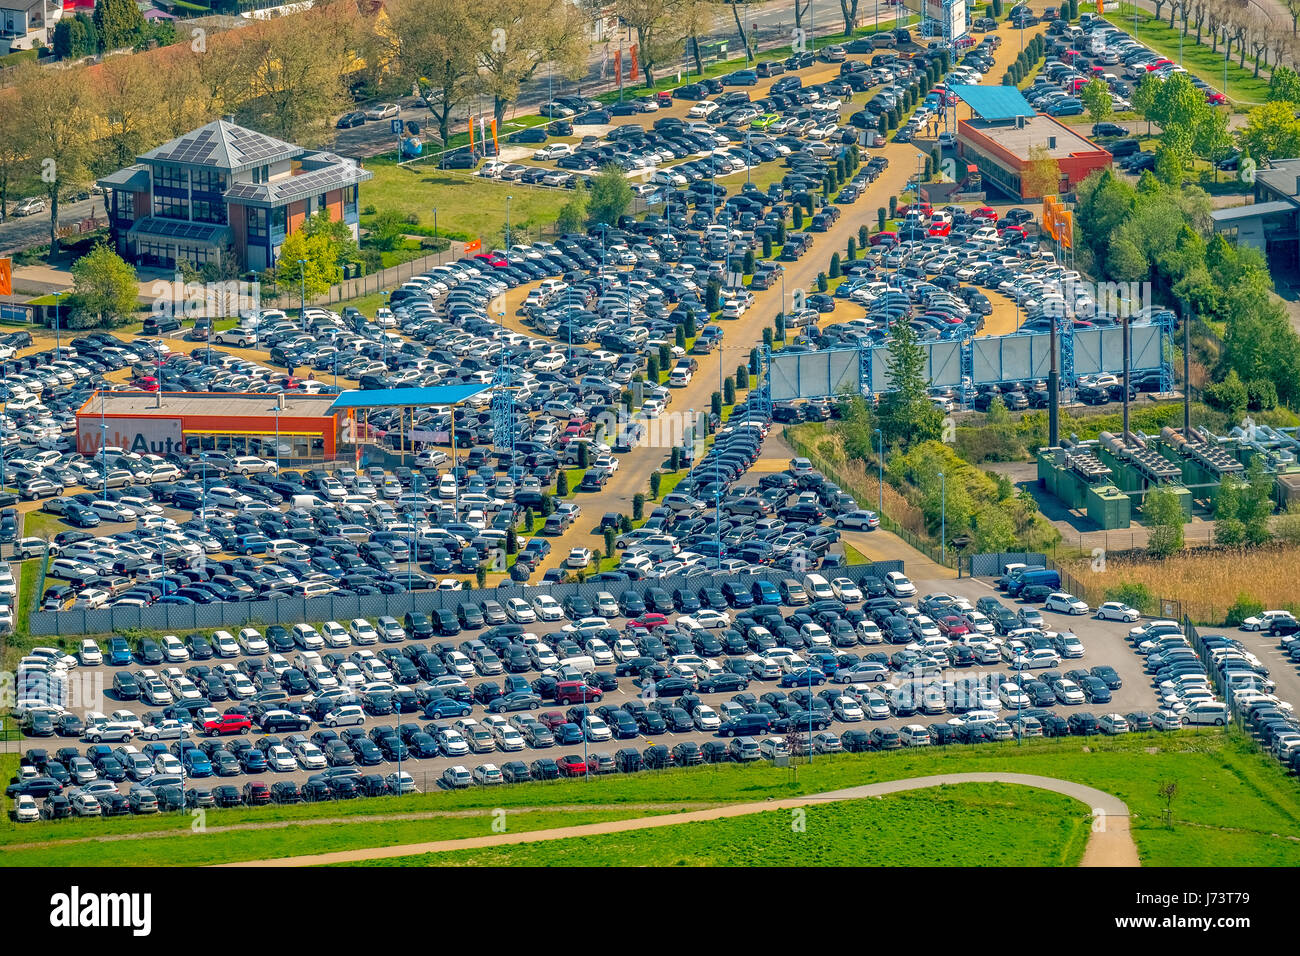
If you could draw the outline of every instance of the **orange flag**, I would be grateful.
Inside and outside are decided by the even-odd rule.
[[[12,295],[12,260],[9,258],[0,258],[0,295]]]

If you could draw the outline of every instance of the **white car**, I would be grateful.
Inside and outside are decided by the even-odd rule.
[[[1066,705],[1079,705],[1085,702],[1086,696],[1077,683],[1067,679],[1063,679],[1056,682],[1053,688],[1059,702]]]
[[[340,623],[336,621],[328,621],[322,627],[320,632],[327,646],[334,648],[347,647],[351,645],[351,638],[347,629]]]
[[[190,652],[176,635],[166,635],[161,640],[161,647],[165,661],[173,663],[187,662],[190,658]]]
[[[687,116],[691,117],[707,117],[719,109],[718,103],[712,101],[704,100],[698,102],[688,110]]]
[[[532,606],[524,599],[516,597],[507,600],[505,608],[506,614],[513,623],[533,623],[537,622],[537,616]]]
[[[293,754],[288,748],[282,745],[275,745],[268,748],[265,754],[268,765],[273,772],[293,772],[299,769]]]
[[[857,603],[863,600],[862,592],[852,580],[846,577],[836,577],[831,582],[831,588],[836,598],[846,604]]]
[[[587,740],[591,742],[600,742],[612,740],[612,731],[602,719],[593,715],[589,715],[582,720],[582,728]]]
[[[84,666],[88,666],[99,665],[103,663],[103,658],[102,651],[96,642],[92,639],[86,639],[82,641],[79,653],[80,663]]]
[[[545,146],[538,150],[533,155],[533,160],[538,161],[553,160],[572,155],[573,151],[572,147],[568,144],[564,143],[556,143]]]
[[[240,648],[234,636],[224,631],[219,631],[214,633],[212,640],[214,653],[219,657],[233,657],[238,655]]]
[[[376,630],[368,620],[358,618],[350,622],[348,631],[354,643],[361,645],[366,645],[378,643],[379,638]]]
[[[1268,610],[1257,616],[1252,616],[1245,619],[1240,626],[1241,630],[1254,631],[1267,630],[1275,620],[1292,620],[1292,615],[1289,611],[1281,610]]]
[[[1126,734],[1131,730],[1129,724],[1124,716],[1117,713],[1109,713],[1099,717],[1098,726],[1101,733],[1108,735],[1115,735]]]
[[[1084,615],[1089,613],[1091,609],[1087,603],[1066,592],[1054,592],[1047,597],[1045,606],[1048,610],[1075,615]]]
[[[705,607],[693,615],[694,621],[701,627],[707,629],[720,629],[728,627],[731,623],[730,616],[725,612]]]
[[[864,711],[857,701],[850,697],[845,695],[836,698],[832,706],[837,719],[844,722],[858,722],[865,719]]]
[[[532,607],[537,620],[545,622],[562,620],[564,615],[562,605],[548,594],[540,594],[532,601]]]
[[[901,572],[889,572],[885,577],[885,584],[886,588],[892,596],[897,598],[908,597],[914,597],[917,593],[915,585]]]
[[[1017,710],[1032,707],[1032,700],[1017,683],[1009,682],[1004,682],[999,686],[998,695],[999,699],[1004,707]]]
[[[566,566],[572,568],[585,568],[591,563],[592,557],[592,553],[589,548],[581,547],[574,547],[569,553],[566,559]]]
[[[40,821],[40,811],[34,796],[24,794],[17,797],[14,808],[16,822],[23,823]]]
[[[240,630],[237,641],[240,648],[246,655],[258,655],[265,654],[269,649],[267,642],[261,634],[254,628],[248,627]]]
[[[626,638],[620,638],[615,643],[613,650],[616,659],[620,662],[631,660],[642,655],[638,647],[630,640]]]
[[[1138,621],[1141,615],[1138,610],[1118,601],[1112,601],[1101,604],[1097,609],[1095,617],[1101,620],[1114,620],[1131,623]]]
[[[1180,713],[1172,709],[1162,708],[1157,710],[1151,715],[1153,727],[1158,730],[1164,731],[1181,729],[1185,724],[1185,719]]]
[[[720,726],[721,720],[718,714],[710,707],[706,705],[698,705],[692,715],[696,728],[701,731],[716,731]]]
[[[326,759],[324,753],[314,744],[307,742],[300,743],[294,752],[298,765],[304,770],[311,770],[324,769],[326,765]]]

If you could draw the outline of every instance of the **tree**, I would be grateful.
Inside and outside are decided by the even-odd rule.
[[[395,250],[404,242],[407,225],[404,216],[392,207],[384,209],[375,216],[370,225],[369,236],[370,241],[376,248],[387,251]]]
[[[1243,496],[1244,483],[1233,475],[1227,475],[1221,482],[1215,504],[1215,518],[1214,537],[1217,544],[1226,547],[1236,547],[1241,545],[1245,537],[1244,526],[1240,518],[1241,503]]]
[[[940,439],[943,427],[943,415],[930,399],[927,390],[928,382],[927,355],[920,345],[914,328],[908,322],[900,321],[893,324],[887,361],[891,390],[881,398],[878,415],[885,442],[890,446],[897,445],[906,448],[915,443]]]
[[[332,13],[336,5],[327,5],[288,18],[256,23],[241,30],[241,56],[248,96],[242,105],[264,131],[286,141],[311,146],[327,141],[333,134],[332,117],[351,103],[342,69],[355,41],[348,24]]]
[[[589,210],[590,196],[585,184],[579,183],[571,193],[565,204],[560,210],[555,225],[560,233],[579,233],[583,231]]]
[[[1246,126],[1239,134],[1239,141],[1243,149],[1258,161],[1295,157],[1300,154],[1300,121],[1295,118],[1295,105],[1286,101],[1274,101],[1254,108],[1249,113]]]
[[[736,384],[734,378],[728,376],[724,381],[724,405],[729,406],[734,405],[736,400]]]
[[[1239,515],[1242,521],[1246,543],[1257,547],[1272,540],[1272,532],[1269,524],[1273,510],[1272,496],[1274,483],[1272,474],[1266,469],[1262,455],[1255,455],[1248,464],[1246,484],[1241,500]]]
[[[616,551],[616,544],[617,532],[615,528],[611,527],[605,527],[603,534],[605,555],[614,555]]]
[[[1184,547],[1184,513],[1178,497],[1166,488],[1155,488],[1147,493],[1142,509],[1145,522],[1149,528],[1147,551],[1153,556],[1161,558],[1168,557]]]
[[[23,131],[16,110],[0,109],[0,222],[7,221],[7,212],[11,185],[26,174],[31,167],[30,156],[24,141]]]
[[[1099,79],[1094,79],[1085,85],[1080,95],[1091,119],[1095,122],[1100,122],[1109,118],[1112,114],[1112,103],[1108,86]]]
[[[847,37],[851,35],[856,25],[859,0],[839,0],[840,7],[844,24],[844,35]]]
[[[507,107],[516,102],[522,89],[544,64],[554,64],[565,75],[573,79],[585,75],[587,46],[584,40],[585,19],[578,6],[565,0],[501,0],[493,6],[492,16],[483,20],[490,29],[483,30],[486,42],[478,46],[477,53],[479,79],[483,90],[493,97],[494,115],[499,126],[504,122]]]
[[[567,470],[566,472],[562,467],[557,473],[556,496],[562,498],[567,497],[569,493],[569,483]]]
[[[686,37],[695,24],[692,0],[615,0],[611,11],[636,34],[639,64],[644,71],[647,87],[655,83],[655,71],[661,63],[680,61]]]
[[[56,232],[61,198],[88,180],[89,138],[85,131],[92,126],[92,109],[84,72],[63,69],[46,69],[28,60],[15,73],[16,114],[24,143],[37,173],[49,208],[50,257],[54,257],[59,249]]]
[[[633,194],[624,172],[616,165],[608,164],[590,182],[589,212],[594,222],[616,225],[620,217],[624,215],[632,200]]]
[[[644,513],[645,495],[638,492],[633,497],[633,510],[632,521],[639,521],[643,519]]]
[[[287,237],[281,248],[276,267],[276,282],[288,289],[298,289],[301,297],[310,301],[323,295],[334,285],[342,280],[342,264],[355,248],[345,223],[330,223],[327,212],[321,211],[305,222],[303,226]],[[305,260],[305,265],[300,264],[299,260]]]
[[[1060,164],[1050,155],[1049,151],[1045,146],[1037,145],[1029,148],[1027,161],[1021,173],[1022,192],[1026,198],[1038,198],[1048,195],[1054,195],[1059,191],[1061,178]]]
[[[1247,387],[1240,377],[1236,369],[1230,369],[1227,375],[1222,381],[1208,385],[1205,390],[1208,403],[1224,412],[1233,420],[1238,420],[1247,407],[1248,399]]]
[[[449,141],[451,116],[478,91],[477,51],[491,40],[486,30],[486,19],[472,15],[471,7],[453,0],[397,0],[386,8],[391,21],[398,62],[405,77],[418,84],[425,93],[425,100],[437,123],[441,141],[444,145]]]
[[[1143,76],[1133,91],[1130,101],[1133,109],[1147,120],[1148,124],[1147,134],[1151,134],[1152,111],[1163,82],[1151,72]]]
[[[518,553],[518,535],[513,525],[507,529],[506,540],[506,551],[507,555]]]
[[[650,474],[649,482],[651,497],[654,500],[659,498],[663,475],[660,471],[656,470]]]
[[[139,8],[133,0],[96,0],[93,16],[94,24],[98,34],[102,50],[106,52],[134,48],[145,32],[145,21]]]
[[[139,285],[135,271],[107,243],[101,243],[74,263],[71,268],[74,280],[74,309],[96,317],[99,325],[110,326],[118,320],[125,319],[134,312],[139,294]]]
[[[98,50],[98,34],[92,18],[81,12],[72,17],[63,17],[55,25],[52,40],[52,48],[55,55],[61,59],[79,59],[96,54]]]

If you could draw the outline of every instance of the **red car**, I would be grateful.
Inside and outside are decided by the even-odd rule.
[[[473,258],[493,267],[498,268],[506,267],[508,264],[506,260],[494,254],[486,253],[474,255]]]
[[[880,245],[888,245],[892,246],[898,242],[898,234],[893,231],[883,231],[871,236],[868,243],[873,246]]]
[[[1027,234],[1024,228],[1018,225],[1005,225],[999,229],[999,235],[1009,241],[1013,241],[1017,237],[1021,239],[1025,238]]]
[[[243,789],[243,803],[248,806],[255,806],[268,805],[271,801],[271,791],[265,783],[260,781],[254,781],[246,784]]]
[[[1224,94],[1213,90],[1206,90],[1206,99],[1210,105],[1226,105],[1228,101]]]
[[[990,207],[986,206],[982,206],[974,209],[971,213],[972,218],[985,220],[996,223],[999,218],[998,213]]]
[[[565,681],[557,683],[556,696],[556,703],[562,705],[569,705],[581,703],[597,702],[602,699],[603,693],[598,689],[590,686],[581,681]]]
[[[566,717],[563,712],[557,711],[549,711],[539,715],[538,721],[548,729],[553,731],[561,725],[568,722]]]
[[[248,734],[252,727],[252,721],[246,716],[235,714],[226,714],[215,720],[206,721],[203,726],[204,733],[209,736],[241,734]]]
[[[956,639],[971,632],[966,622],[959,617],[955,616],[949,616],[943,618],[937,622],[938,629],[947,637],[951,639]]]
[[[556,761],[560,771],[560,775],[566,777],[572,777],[585,776],[587,772],[587,764],[584,760],[581,755],[567,755],[560,758]]]
[[[662,627],[669,624],[667,617],[661,613],[649,612],[627,622],[627,629],[632,630],[650,630],[657,627]]]
[[[933,237],[945,237],[950,234],[952,226],[952,222],[936,222],[931,224],[928,230],[928,234]]]
[[[1152,72],[1164,66],[1173,65],[1171,60],[1165,58],[1161,58],[1149,63],[1145,65],[1148,72]]]

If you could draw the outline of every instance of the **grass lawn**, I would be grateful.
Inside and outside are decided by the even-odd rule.
[[[208,829],[244,822],[480,809],[535,810],[542,807],[617,809],[623,818],[642,815],[667,804],[700,806],[778,798],[942,772],[1003,771],[1046,775],[1083,782],[1118,796],[1130,806],[1134,837],[1144,864],[1156,866],[1298,866],[1300,855],[1300,791],[1279,764],[1237,733],[1208,730],[1139,734],[1118,738],[1071,738],[887,753],[818,757],[813,764],[799,766],[793,782],[789,770],[768,765],[725,765],[607,777],[590,783],[580,780],[352,802],[208,812]],[[4,851],[10,865],[133,865],[248,860],[275,854],[307,853],[484,833],[484,819],[420,821],[404,831],[405,821],[333,826],[314,835],[309,825],[284,833],[267,830],[225,832],[220,840],[200,840],[191,835],[189,815],[161,817],[41,824],[20,829],[0,822],[0,845],[41,842],[41,848]],[[67,838],[167,830],[179,839],[68,843]],[[571,809],[528,818],[535,828],[594,821],[587,810]],[[1171,828],[1162,824],[1158,787],[1166,780],[1178,783]],[[915,795],[919,801],[936,799],[938,790]]]
[[[676,472],[668,472],[664,473],[661,480],[659,500],[671,493],[682,479],[689,473],[684,469]]]
[[[846,565],[858,565],[870,563],[864,554],[845,541],[843,547]]]
[[[1233,49],[1233,58],[1228,64],[1226,89],[1223,48],[1221,43],[1218,52],[1214,52],[1208,42],[1196,45],[1194,30],[1183,40],[1181,61],[1179,55],[1180,26],[1169,28],[1167,20],[1158,21],[1149,12],[1139,11],[1137,19],[1136,39],[1175,62],[1225,94],[1234,105],[1256,105],[1267,101],[1268,77],[1253,77],[1253,64],[1243,68],[1238,65],[1236,45]],[[1105,14],[1104,18],[1114,26],[1134,35],[1134,9],[1132,4],[1124,3],[1118,12]]]
[[[433,853],[376,862],[391,866],[625,866],[632,862],[642,866],[858,866],[867,858],[889,866],[1077,866],[1089,835],[1089,810],[1082,803],[1058,794],[1007,785],[967,784],[928,791],[809,807],[805,812],[803,830],[791,826],[796,817],[788,810],[776,810],[738,818],[683,824],[650,830],[563,839],[523,845]]]
[[[482,239],[485,250],[501,244],[504,234],[506,198],[511,196],[510,209],[511,231],[517,241],[526,241],[553,233],[559,212],[571,195],[566,190],[504,183],[480,179],[460,173],[419,166],[401,167],[379,160],[370,160],[366,166],[375,177],[361,186],[360,205],[419,217],[420,225],[432,225],[434,207],[438,210],[439,235]],[[372,217],[363,216],[363,226]]]

